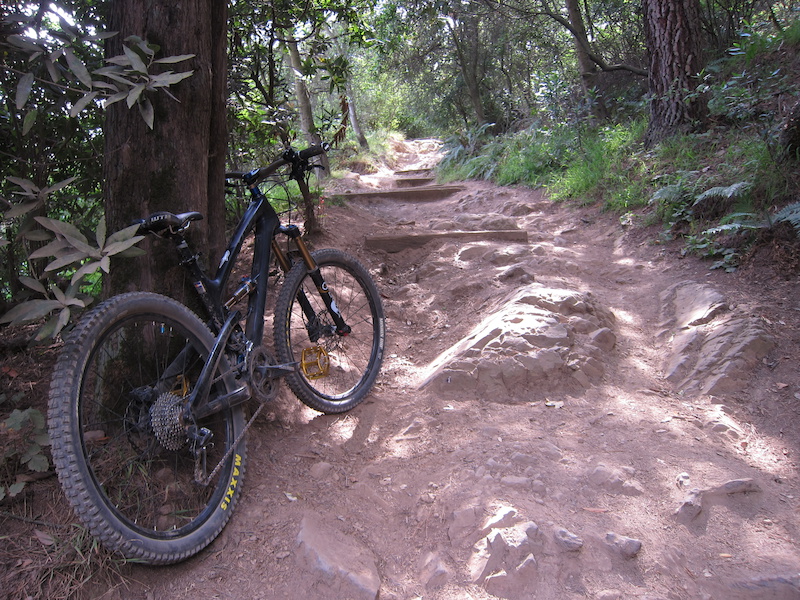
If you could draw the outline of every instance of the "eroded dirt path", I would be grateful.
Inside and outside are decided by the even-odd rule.
[[[135,598],[337,599],[341,598],[430,599],[700,599],[800,598],[796,421],[800,395],[797,323],[800,307],[794,285],[757,273],[735,276],[717,273],[621,228],[617,218],[592,209],[553,205],[538,191],[471,183],[443,200],[422,202],[372,198],[327,208],[326,235],[315,243],[350,250],[372,269],[382,291],[389,325],[385,369],[371,398],[347,415],[321,417],[284,392],[249,436],[249,462],[243,499],[231,522],[211,547],[185,564],[164,568],[135,568],[129,587],[109,591],[108,597]],[[733,365],[728,392],[711,394],[665,377],[683,331],[713,336],[718,320],[735,312],[754,322],[766,342]],[[513,227],[528,232],[528,242],[443,240],[394,253],[365,248],[364,235]],[[521,333],[511,314],[499,325],[490,319],[520,295],[542,320]],[[522,357],[540,358],[541,378],[503,368]],[[429,166],[430,154],[409,142],[404,167]],[[339,182],[339,189],[361,190],[387,184],[386,176]],[[674,300],[679,289],[690,290],[680,303],[709,309],[691,324]],[[438,356],[447,368],[424,387]],[[712,351],[698,343],[685,349],[688,358]],[[710,288],[722,294],[724,308],[716,297],[700,298]]]

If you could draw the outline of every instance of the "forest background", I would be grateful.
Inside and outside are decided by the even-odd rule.
[[[304,3],[208,0],[107,2],[82,0],[71,2],[5,2],[0,9],[0,316],[1,323],[36,323],[36,328],[0,330],[3,354],[67,332],[82,310],[103,295],[134,288],[179,294],[168,260],[112,261],[112,257],[134,254],[141,241],[130,221],[158,210],[199,210],[206,218],[195,234],[211,265],[222,247],[226,229],[243,210],[241,198],[224,196],[224,172],[266,165],[290,143],[300,147],[325,139],[335,142],[329,173],[345,168],[369,173],[391,136],[444,138],[440,179],[486,178],[503,185],[546,186],[551,199],[601,204],[619,213],[623,226],[654,226],[659,238],[682,238],[686,251],[712,258],[712,268],[735,269],[754,247],[771,243],[787,274],[800,268],[795,229],[800,230],[800,7],[795,0],[563,0],[405,0],[393,2],[313,0]],[[35,473],[49,470],[42,414],[20,393],[0,390],[1,445],[0,500],[11,501]],[[288,188],[280,201],[292,200],[298,192]]]

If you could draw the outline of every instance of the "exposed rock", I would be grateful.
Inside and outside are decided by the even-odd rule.
[[[465,337],[432,362],[424,375],[420,387],[433,386],[440,392],[457,391],[461,396],[466,391],[476,391],[483,396],[499,402],[523,398],[533,386],[539,389],[560,377],[569,376],[583,388],[591,387],[603,374],[604,368],[600,360],[615,345],[616,337],[610,328],[614,322],[613,314],[598,305],[591,295],[567,290],[548,288],[538,284],[531,284],[515,292],[501,304],[501,309],[489,315]],[[568,317],[579,316],[582,333],[576,332]]]
[[[688,524],[699,516],[704,508],[704,501],[708,500],[713,504],[713,500],[717,500],[736,494],[743,494],[761,492],[760,486],[751,478],[732,480],[717,486],[704,490],[697,488],[691,490],[681,505],[674,514],[677,520],[684,524]]]
[[[331,589],[339,592],[332,594],[341,597],[362,598],[372,600],[378,597],[380,586],[380,580],[374,557],[371,552],[351,537],[333,528],[317,515],[307,514],[302,520],[297,540],[303,556],[311,569],[316,571]]]
[[[644,491],[640,483],[634,480],[628,479],[625,472],[621,470],[608,467],[604,464],[600,463],[589,472],[588,478],[591,483],[611,493],[620,493],[625,495],[634,496],[642,495]]]
[[[558,545],[563,549],[570,552],[577,552],[583,547],[584,541],[578,536],[563,528],[557,528],[554,532],[554,538]]]
[[[715,290],[707,286],[689,281],[673,285],[661,295],[665,313],[665,331],[676,331],[670,343],[671,352],[665,366],[666,378],[682,389],[712,395],[738,391],[748,379],[750,373],[774,346],[774,342],[759,320],[731,310],[723,297]]]
[[[639,540],[609,532],[606,536],[605,540],[606,544],[613,548],[622,556],[627,559],[633,558],[640,552],[643,543]]]
[[[420,569],[420,580],[427,590],[433,589],[443,586],[450,578],[450,572],[440,554],[436,552],[428,552],[421,558]]]

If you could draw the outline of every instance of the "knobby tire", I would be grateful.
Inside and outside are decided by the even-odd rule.
[[[300,363],[303,349],[317,347],[323,349],[329,363],[328,375],[317,377],[304,373],[301,368],[286,376],[286,382],[297,397],[307,406],[327,414],[341,413],[351,409],[362,401],[374,385],[382,364],[385,342],[385,319],[380,295],[374,282],[365,267],[354,258],[339,250],[324,249],[312,253],[335,302],[345,321],[352,331],[344,337],[334,331],[333,321],[303,261],[295,264],[286,276],[276,302],[274,325],[275,352],[280,363]],[[311,305],[312,319],[305,314],[298,296],[302,292]]]
[[[49,428],[54,462],[62,487],[80,520],[103,544],[127,557],[152,564],[172,564],[192,556],[211,543],[227,523],[240,497],[246,454],[244,437],[207,487],[195,482],[195,459],[179,425],[159,428],[163,438],[155,436],[153,406],[157,401],[166,415],[190,392],[215,338],[195,314],[175,301],[157,294],[138,292],[115,296],[87,313],[68,338],[52,374],[49,404]],[[207,452],[207,473],[215,467],[245,426],[242,406],[212,415],[196,425],[210,429],[214,435]],[[211,395],[232,390],[229,377],[215,377]]]

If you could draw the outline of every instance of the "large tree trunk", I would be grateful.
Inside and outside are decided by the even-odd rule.
[[[107,53],[112,56],[122,54],[121,41],[132,34],[160,46],[159,57],[194,53],[194,58],[179,64],[177,70],[194,69],[194,75],[169,89],[178,102],[162,93],[151,95],[155,111],[155,127],[150,131],[135,107],[129,110],[122,101],[112,105],[107,112],[105,127],[105,155],[104,166],[106,219],[109,231],[117,230],[155,211],[164,210],[176,213],[192,210],[202,212],[206,220],[193,226],[191,236],[192,245],[206,253],[205,261],[212,266],[224,246],[224,179],[226,136],[225,104],[227,69],[227,3],[213,0],[118,0],[112,2],[109,29],[120,32],[108,42]],[[191,297],[185,277],[170,243],[147,240],[148,259],[115,261],[106,291],[112,293],[130,290],[153,290],[186,300]]]
[[[479,32],[480,28],[479,16],[466,14],[458,16],[454,16],[446,21],[456,53],[458,63],[474,113],[477,125],[481,126],[487,123],[480,90],[481,76],[481,58]]]
[[[643,0],[643,7],[646,39],[650,57],[649,65],[650,119],[645,143],[651,145],[673,134],[688,130],[697,124],[705,115],[705,104],[698,99],[691,100],[687,98],[697,85],[697,76],[702,66],[700,36],[700,17],[698,0]]]
[[[590,107],[592,117],[602,120],[607,119],[608,113],[603,100],[597,89],[597,82],[599,74],[596,63],[592,60],[589,54],[589,42],[585,24],[580,8],[578,0],[565,0],[568,17],[572,30],[575,49],[581,76],[582,87],[587,103]]]

